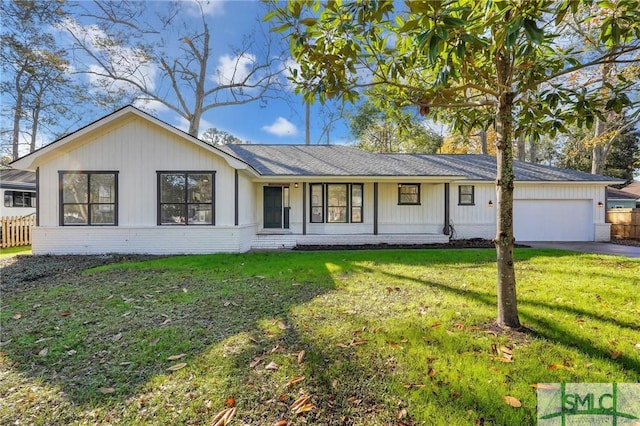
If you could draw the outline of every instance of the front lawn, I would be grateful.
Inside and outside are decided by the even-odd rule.
[[[231,425],[369,425],[534,424],[536,416],[536,383],[577,382],[640,382],[640,260],[551,250],[516,249],[520,317],[528,332],[503,333],[491,324],[495,316],[495,250],[449,250],[285,252],[183,256],[117,264],[7,286],[1,291],[0,418],[10,424],[212,424],[216,415],[225,409]]]

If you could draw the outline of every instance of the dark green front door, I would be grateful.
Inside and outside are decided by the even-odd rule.
[[[283,198],[282,193],[282,187],[270,186],[265,186],[263,195],[264,211],[264,228],[282,228],[282,202]]]

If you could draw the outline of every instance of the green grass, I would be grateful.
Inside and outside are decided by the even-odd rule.
[[[4,289],[0,317],[3,344],[0,359],[0,417],[8,423],[61,424],[209,424],[232,397],[237,408],[233,424],[270,425],[283,418],[290,424],[363,425],[412,424],[441,425],[478,423],[508,425],[536,423],[536,394],[532,384],[551,382],[640,382],[640,295],[640,260],[549,250],[517,249],[516,253],[520,317],[528,333],[500,333],[492,324],[496,311],[494,250],[455,250],[288,252],[174,257],[99,267],[78,276],[63,276],[36,287]],[[296,415],[289,407],[303,395],[309,396],[310,410]],[[512,396],[523,403],[519,409],[506,404],[502,396]],[[183,361],[187,366],[174,372],[167,369]],[[278,370],[265,368],[274,362]]]
[[[31,246],[22,246],[20,247],[16,247],[4,248],[0,249],[0,259],[2,259],[12,257],[18,255],[30,255],[31,253]]]

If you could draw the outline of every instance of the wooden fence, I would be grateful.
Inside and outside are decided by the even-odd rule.
[[[23,217],[2,217],[1,222],[1,248],[31,245],[31,241],[32,227],[35,226],[35,216],[33,215]]]
[[[640,240],[640,208],[634,209],[611,209],[606,212],[606,222],[611,223],[611,238],[618,239],[629,239]]]

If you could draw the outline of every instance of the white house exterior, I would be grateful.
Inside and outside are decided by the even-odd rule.
[[[213,147],[135,108],[126,107],[12,163],[15,168],[36,171],[39,203],[32,248],[35,254],[134,253],[170,254],[181,253],[246,252],[251,249],[292,247],[304,244],[418,244],[446,242],[451,238],[493,238],[495,234],[495,159],[485,155],[456,155],[373,154],[344,146],[240,145]],[[515,234],[517,241],[608,241],[609,225],[604,222],[605,187],[617,180],[538,165],[516,162],[515,211]]]
[[[0,188],[2,203],[0,206],[0,217],[20,217],[29,216],[35,214],[37,201],[36,196],[36,183],[35,174],[30,171],[11,169],[2,169],[0,172]]]

